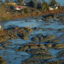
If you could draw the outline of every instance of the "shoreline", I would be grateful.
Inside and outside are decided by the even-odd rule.
[[[9,16],[8,14],[6,18],[5,16],[2,18],[0,18],[0,22],[13,20],[23,18],[29,18],[30,17],[31,18],[44,15],[51,14],[52,13],[58,15],[56,14],[60,14],[64,13],[64,6],[62,6],[61,9],[54,10],[50,11],[46,11],[44,12],[40,11],[29,13],[30,12],[26,13],[23,14],[19,12],[18,11],[17,15],[13,15],[16,13],[14,11],[14,14],[10,13]]]

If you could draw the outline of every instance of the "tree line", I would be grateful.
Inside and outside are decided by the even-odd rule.
[[[44,0],[43,0],[42,4],[41,2],[37,2],[37,0],[30,0],[30,2],[26,4],[31,7],[33,7],[39,9],[43,9],[41,10],[45,11],[49,9],[49,6],[55,6],[57,4],[56,0],[51,0],[51,2],[49,3]]]

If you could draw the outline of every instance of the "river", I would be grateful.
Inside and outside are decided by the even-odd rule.
[[[20,27],[24,27],[28,26],[28,27],[32,28],[36,27],[40,29],[38,30],[34,30],[31,34],[32,34],[36,35],[37,34],[50,35],[55,35],[56,37],[57,38],[62,36],[63,34],[64,36],[64,32],[60,32],[57,30],[62,29],[64,30],[64,23],[62,23],[62,21],[58,22],[56,21],[60,19],[51,19],[48,21],[44,21],[43,22],[42,17],[33,17],[35,18],[31,18],[21,19],[13,20],[5,22],[0,22],[1,26],[2,24],[4,28],[7,29],[9,25],[12,25]],[[25,43],[31,42],[31,38],[30,40],[31,35],[30,36],[28,40],[17,39],[13,40],[9,40],[9,42],[13,42],[7,46],[11,48],[7,49],[0,50],[0,55],[4,57],[6,59],[7,63],[8,64],[21,64],[23,60],[29,59],[31,56],[29,53],[18,51],[14,50],[16,49],[20,46],[15,44],[21,44],[22,41],[22,44],[27,44]],[[53,56],[55,57],[59,51],[64,50],[64,49],[58,50],[57,50],[53,48],[51,49],[49,49],[49,51],[52,55]],[[55,43],[64,43],[64,38],[61,38],[61,40]],[[54,60],[58,60],[62,58],[53,58],[52,60],[48,60],[50,61]],[[41,43],[44,44],[46,43]],[[54,30],[51,30],[52,29]]]

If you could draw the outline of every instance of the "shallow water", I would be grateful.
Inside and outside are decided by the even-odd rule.
[[[12,20],[7,22],[3,21],[5,22],[0,22],[0,26],[1,24],[4,28],[8,28],[9,25],[14,25],[20,27],[27,27],[27,26],[32,28],[37,27],[40,29],[38,30],[34,30],[29,37],[29,39],[27,40],[17,39],[13,40],[9,40],[9,42],[13,42],[11,43],[6,46],[8,48],[6,48],[2,50],[0,50],[0,56],[4,56],[3,57],[7,62],[7,64],[22,64],[22,61],[30,58],[31,56],[32,55],[26,52],[16,51],[16,48],[17,50],[19,46],[20,48],[21,44],[25,44],[31,42],[30,38],[31,40],[31,36],[32,37],[36,35],[36,34],[51,35],[56,35],[56,39],[62,37],[63,34],[64,36],[64,31],[62,33],[60,30],[60,32],[57,30],[62,29],[64,30],[64,23],[60,20],[60,22],[58,22],[56,21],[60,19],[51,19],[49,21],[45,21],[41,20],[41,17],[36,17],[38,18],[30,18],[22,19]],[[60,60],[64,60],[64,58],[56,58],[56,54],[57,56],[59,51],[63,51],[64,49],[56,50],[58,49],[50,48],[52,49],[48,49],[50,53],[54,58],[52,59],[47,60],[49,61]],[[64,0],[56,0],[59,4],[60,2],[60,5],[64,6]],[[55,43],[63,43],[64,45],[64,38],[61,38],[60,40]],[[47,44],[45,42],[41,44]],[[49,0],[45,0],[48,1],[49,3]]]
[[[27,26],[32,28],[37,27],[39,28],[39,30],[35,30],[31,34],[28,40],[16,39],[15,40],[9,40],[9,42],[14,42],[7,45],[8,49],[0,50],[0,55],[3,56],[6,60],[8,64],[21,64],[23,60],[29,59],[30,58],[31,54],[29,54],[25,52],[19,52],[19,51],[16,51],[16,49],[21,46],[21,44],[25,44],[31,42],[31,40],[30,39],[32,36],[31,35],[34,35],[35,36],[36,34],[43,34],[43,35],[56,35],[56,38],[61,37],[61,35],[64,35],[64,32],[58,32],[58,29],[63,29],[64,28],[64,24],[59,25],[60,23],[55,21],[53,19],[48,21],[43,21],[43,20],[41,20],[41,18],[38,19],[38,18],[29,18],[27,20],[26,19],[14,20],[13,21],[9,21],[4,23],[0,23],[3,24],[4,28],[7,28],[9,25],[14,25],[19,27],[27,27]],[[52,60],[49,60],[49,61],[52,61],[52,60],[58,60],[63,58],[55,58],[58,52],[63,49],[60,49],[60,50],[56,50],[52,48],[52,49],[49,49],[49,51],[53,57],[54,56],[54,58]],[[59,42],[56,42],[56,43],[64,43],[64,39],[62,38]],[[52,31],[51,29],[53,29]],[[43,44],[43,43],[42,44]],[[44,43],[45,44],[45,43]],[[63,59],[64,59],[64,58]]]

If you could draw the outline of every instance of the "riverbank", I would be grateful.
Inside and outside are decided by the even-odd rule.
[[[59,9],[55,10],[49,11],[44,11],[43,13],[43,11],[32,8],[27,8],[23,11],[20,12],[16,11],[12,12],[14,11],[7,10],[7,8],[3,5],[1,5],[0,10],[0,21],[6,21],[13,20],[21,18],[26,18],[31,17],[40,16],[53,13],[56,15],[57,14],[64,13],[64,7],[62,5]]]

